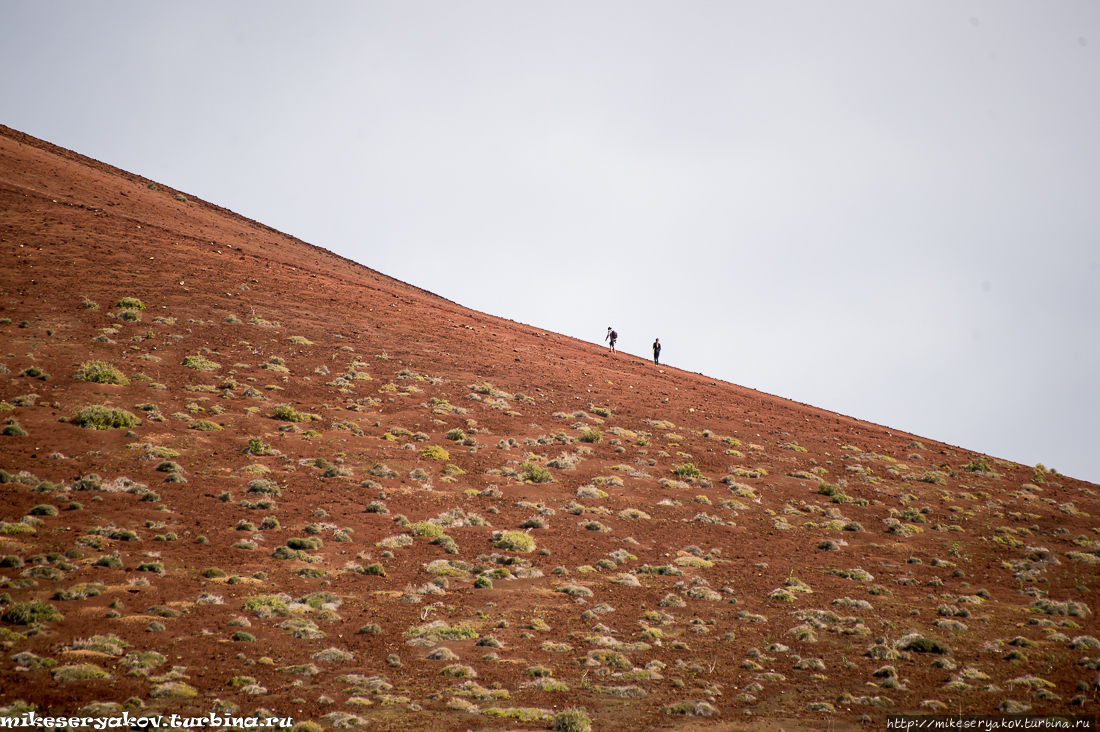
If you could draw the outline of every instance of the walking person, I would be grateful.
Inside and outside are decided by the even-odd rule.
[[[659,365],[659,358],[661,350],[661,345],[658,338],[654,342],[652,347],[653,351],[653,359],[655,365]]]
[[[608,327],[607,333],[605,337],[605,341],[609,341],[610,347],[610,352],[614,353],[616,350],[616,342],[618,335],[616,331],[612,327]]]

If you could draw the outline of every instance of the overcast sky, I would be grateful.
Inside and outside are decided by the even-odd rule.
[[[645,356],[658,336],[669,364],[978,451],[1100,482],[1100,2],[1086,1],[645,2],[113,2],[4,0],[0,13],[0,123],[193,194],[472,308],[598,343],[612,324],[623,350]]]

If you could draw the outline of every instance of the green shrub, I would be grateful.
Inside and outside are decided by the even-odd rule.
[[[942,654],[949,653],[950,649],[945,645],[931,639],[920,637],[909,639],[903,639],[899,646],[900,650],[906,650],[921,653],[927,653]]]
[[[243,610],[251,612],[255,612],[262,617],[268,617],[273,615],[284,616],[289,615],[289,610],[284,599],[277,595],[259,595],[251,598],[244,603]]]
[[[271,555],[275,559],[300,561],[310,563],[313,561],[313,557],[303,550],[293,550],[286,546],[278,546],[273,551]],[[250,548],[255,549],[255,543]]]
[[[243,451],[244,453],[259,456],[265,456],[273,454],[272,448],[267,444],[263,442],[261,438],[254,437],[249,440],[247,447]]]
[[[192,686],[179,681],[173,681],[153,686],[149,693],[150,697],[155,698],[163,698],[190,699],[198,696],[198,690]]]
[[[288,548],[295,550],[313,550],[321,548],[323,544],[322,538],[316,537],[309,537],[307,538],[291,538],[287,540],[286,544]]]
[[[497,548],[509,551],[515,551],[528,553],[533,551],[536,547],[534,539],[529,535],[520,531],[507,531],[501,533],[495,540],[495,545]]]
[[[224,429],[221,425],[209,420],[196,420],[190,424],[188,428],[206,432],[221,431]]]
[[[220,364],[211,361],[200,355],[192,355],[184,358],[182,365],[189,368],[202,371],[212,371],[221,368]]]
[[[447,676],[453,678],[472,678],[477,677],[477,673],[472,667],[460,664],[453,664],[445,667],[440,671],[441,675]]]
[[[63,683],[67,682],[100,679],[108,677],[110,675],[92,663],[79,664],[63,666],[58,668],[53,671],[55,681]]]
[[[58,510],[55,506],[47,504],[40,504],[31,508],[28,514],[34,516],[55,516],[58,514]]]
[[[551,719],[551,725],[550,729],[556,732],[592,732],[591,720],[584,709],[576,707],[569,707],[555,714]]]
[[[410,526],[410,532],[415,536],[422,536],[434,538],[442,536],[444,532],[442,527],[436,524],[429,522],[419,522]]]
[[[974,458],[966,465],[962,469],[967,472],[992,472],[992,470],[988,463],[981,457]]]
[[[0,434],[7,436],[15,436],[22,437],[28,435],[27,431],[21,427],[16,420],[10,418],[0,431]]]
[[[450,456],[448,451],[441,447],[436,445],[429,445],[417,451],[417,453],[420,457],[425,459],[443,461],[448,460]]]
[[[131,428],[142,424],[141,420],[131,413],[125,410],[98,405],[92,405],[83,408],[76,413],[71,420],[71,423],[84,428],[101,430],[110,429]]]
[[[437,641],[471,640],[478,637],[477,631],[469,626],[461,625],[448,625],[442,621],[436,621],[431,623],[406,630],[404,635],[408,637],[421,638]]]
[[[1,618],[5,621],[19,625],[30,625],[39,623],[59,621],[63,619],[63,615],[51,605],[38,600],[31,602],[17,603],[10,606]]]
[[[144,310],[145,306],[140,299],[132,297],[123,297],[116,305],[117,308],[131,310]]]
[[[589,443],[598,443],[602,441],[602,432],[594,427],[593,428],[589,428],[582,431],[578,439],[582,442]]]
[[[26,534],[31,534],[36,533],[35,528],[23,523],[0,523],[0,535],[8,536]]]
[[[544,483],[553,482],[553,477],[549,469],[543,466],[530,462],[524,462],[519,467],[521,479],[526,482],[535,483]]]
[[[683,478],[686,477],[698,479],[703,477],[699,469],[692,463],[686,463],[674,466],[672,471],[675,476]]]
[[[265,495],[277,498],[281,496],[281,490],[277,484],[270,480],[264,479],[256,479],[249,482],[247,486],[248,493]]]
[[[123,568],[123,563],[117,554],[113,554],[111,555],[104,555],[98,558],[94,563],[95,566],[99,566],[111,568]]]
[[[308,422],[311,418],[307,415],[299,412],[291,406],[287,404],[283,404],[277,406],[273,414],[273,418],[278,420],[297,423]]]
[[[105,361],[95,360],[84,362],[75,374],[73,379],[97,383],[112,384],[125,386],[130,383],[128,378],[115,366]]]

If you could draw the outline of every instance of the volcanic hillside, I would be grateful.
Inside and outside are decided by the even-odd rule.
[[[0,704],[8,714],[164,714],[293,717],[299,729],[587,729],[757,729],[761,719],[789,728],[855,725],[882,730],[888,713],[1093,710],[1100,648],[1093,609],[1100,556],[1096,486],[817,409],[467,309],[179,191],[0,127],[0,423],[0,642]]]

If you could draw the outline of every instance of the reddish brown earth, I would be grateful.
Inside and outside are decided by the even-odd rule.
[[[764,394],[470,310],[183,193],[0,127],[0,365],[0,409],[28,434],[0,436],[2,609],[41,599],[64,618],[31,625],[1,622],[0,699],[8,711],[115,713],[93,703],[126,703],[130,713],[209,714],[214,708],[268,712],[327,727],[378,729],[548,729],[557,710],[584,706],[596,729],[885,728],[885,714],[1029,709],[1034,713],[1093,711],[1100,651],[1093,607],[1100,551],[1096,486]],[[85,430],[69,420],[87,404],[121,408],[142,419],[132,429]],[[77,381],[73,374],[90,359],[111,362],[131,380],[126,386]],[[441,620],[470,638],[415,645],[411,630]],[[276,548],[315,530],[324,543],[298,560],[272,557]],[[542,467],[562,455],[580,457],[574,468],[548,467],[551,483],[523,481],[521,463]],[[538,546],[529,553],[494,548],[494,531],[524,531]],[[244,608],[250,597],[286,593],[274,618]],[[187,482],[166,482],[157,448],[172,450]],[[313,622],[324,638],[298,638],[279,626],[294,618]],[[378,542],[422,529],[454,541],[418,537],[389,553]],[[300,424],[272,418],[282,403],[317,418]],[[429,591],[433,560],[455,560],[450,576]],[[156,650],[164,657],[135,672],[126,654]],[[66,681],[76,664],[92,664],[109,677]],[[903,650],[910,632],[936,642],[936,651]],[[257,477],[275,482],[279,498],[247,492]],[[141,299],[140,321],[125,321],[120,299]],[[349,571],[349,563],[382,565],[385,577]],[[209,372],[182,365],[190,355],[219,364]],[[769,598],[797,578],[811,591]],[[557,680],[561,692],[526,686],[542,677]],[[855,567],[874,576],[863,581],[831,573]],[[270,456],[244,453],[252,439],[271,447]],[[85,599],[60,599],[87,582],[94,592]],[[454,663],[469,667],[472,680],[445,675]],[[700,472],[681,480],[672,471],[690,463]],[[59,508],[57,515],[29,516],[39,504]],[[561,591],[572,584],[592,591],[576,599]],[[596,444],[576,440],[591,428],[602,433]],[[430,445],[447,450],[442,461],[422,452]],[[427,658],[444,647],[459,660]],[[95,564],[114,553],[122,567]],[[540,515],[546,528],[520,528]],[[173,687],[191,697],[159,697]],[[200,419],[223,428],[202,432]]]

